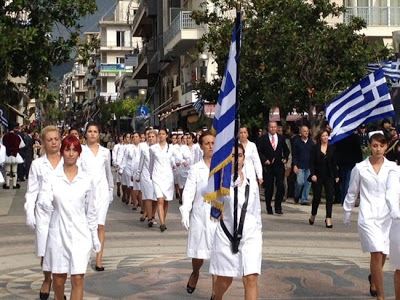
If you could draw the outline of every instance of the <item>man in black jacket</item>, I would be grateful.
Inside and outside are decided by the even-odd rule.
[[[266,206],[268,214],[273,214],[271,203],[273,193],[274,183],[276,187],[275,206],[275,213],[279,215],[283,214],[281,205],[284,193],[284,184],[285,166],[290,152],[283,136],[277,135],[277,122],[269,122],[268,127],[268,133],[257,140],[257,147],[263,168],[264,185]]]

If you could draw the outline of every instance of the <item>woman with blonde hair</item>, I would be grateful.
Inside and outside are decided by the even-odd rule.
[[[48,226],[51,217],[51,213],[47,212],[37,205],[42,191],[43,182],[51,178],[56,170],[62,169],[63,161],[59,151],[60,151],[61,141],[60,133],[57,127],[53,126],[48,126],[43,129],[41,134],[42,144],[42,150],[44,154],[40,158],[33,160],[29,172],[27,190],[25,197],[26,201],[24,206],[26,214],[26,224],[30,227],[35,230],[35,237],[36,255],[41,258],[41,266],[43,263],[43,258],[45,251],[48,233]],[[48,299],[51,287],[51,272],[44,271],[44,280],[40,292],[40,299],[43,300]]]

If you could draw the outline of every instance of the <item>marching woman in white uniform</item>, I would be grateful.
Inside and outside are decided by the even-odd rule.
[[[400,299],[400,191],[399,187],[400,183],[400,166],[397,166],[396,169],[391,170],[389,173],[387,182],[386,199],[387,204],[390,210],[390,214],[392,218],[392,223],[389,236],[390,242],[390,258],[389,262],[392,269],[395,270],[394,275],[394,283],[396,299]]]
[[[136,132],[131,135],[132,141],[132,146],[133,150],[132,159],[130,165],[130,169],[131,173],[130,176],[132,188],[131,192],[132,204],[132,210],[136,210],[138,206],[142,207],[142,202],[140,190],[140,183],[135,180],[136,175],[140,160],[140,149],[139,145],[140,141],[140,137],[139,133]]]
[[[385,195],[388,175],[390,170],[394,169],[395,164],[387,160],[384,156],[387,146],[387,141],[383,134],[379,133],[375,133],[370,138],[370,146],[372,154],[354,167],[351,173],[349,189],[343,204],[344,214],[344,223],[349,225],[351,217],[351,212],[354,207],[356,199],[359,195],[360,199],[358,222],[358,229],[363,253],[369,252],[371,257],[370,264],[370,274],[368,278],[370,282],[370,292],[371,296],[377,296],[378,299],[384,299],[383,282],[383,266],[385,262],[387,254],[389,254],[389,233],[392,221],[390,216],[390,212],[385,199]]]
[[[142,192],[142,196],[144,205],[145,214],[148,220],[148,227],[152,227],[155,221],[154,219],[157,208],[157,203],[154,191],[153,183],[150,177],[149,167],[150,165],[150,147],[157,143],[157,132],[154,130],[149,130],[146,132],[147,138],[147,142],[141,143],[141,150],[139,166],[137,170],[136,179],[137,182],[140,182],[140,187]],[[142,220],[145,221],[145,219]]]
[[[168,202],[173,200],[174,186],[173,169],[174,167],[173,150],[167,142],[167,138],[168,134],[166,129],[160,129],[158,136],[160,142],[150,147],[150,163],[149,170],[151,178],[153,182],[154,191],[157,198],[158,213],[160,221],[160,231],[163,232],[167,229],[165,223],[168,210]]]
[[[114,167],[116,171],[115,182],[116,180],[117,190],[117,196],[120,197],[121,195],[120,188],[121,190],[121,177],[119,173],[118,172],[118,159],[120,154],[118,153],[121,151],[123,151],[123,135],[120,135],[118,139],[118,143],[114,145],[112,152],[112,164]]]
[[[230,190],[230,196],[225,196],[216,200],[224,207],[224,213],[217,226],[210,261],[210,273],[217,276],[215,284],[215,296],[211,299],[221,300],[224,294],[231,284],[234,277],[242,277],[245,290],[245,299],[248,300],[258,299],[258,275],[261,274],[262,248],[262,233],[261,210],[260,202],[257,191],[258,187],[251,181],[247,179],[243,169],[243,165],[245,160],[245,153],[243,145],[238,144],[238,172],[239,176],[235,183],[233,181],[233,175]],[[234,186],[238,186],[238,206],[237,210],[238,218],[238,231],[240,231],[241,226],[239,221],[243,213],[242,210],[243,206],[247,206],[242,227],[242,237],[239,244],[237,253],[232,253],[232,245],[228,234],[233,236],[234,192]],[[232,162],[234,165],[234,158]]]
[[[43,259],[45,252],[48,233],[48,227],[51,217],[51,213],[43,210],[38,204],[39,195],[40,195],[44,181],[50,179],[56,170],[62,169],[63,163],[60,153],[61,139],[59,131],[56,126],[47,126],[42,131],[42,143],[45,154],[32,162],[29,173],[27,191],[25,197],[26,201],[24,206],[26,214],[26,224],[33,229],[35,229],[35,241],[36,255],[41,258],[41,265],[43,265]],[[40,299],[44,300],[48,299],[51,287],[51,272],[44,271],[44,280],[40,292]]]
[[[259,184],[263,184],[263,174],[261,161],[258,152],[256,144],[248,140],[249,133],[247,127],[241,126],[239,130],[239,141],[244,147],[246,153],[244,166],[246,175],[248,179],[253,180],[257,183],[257,179]]]
[[[51,213],[46,248],[43,265],[43,270],[53,272],[53,283],[56,300],[65,299],[64,293],[67,274],[71,274],[71,300],[83,299],[83,282],[92,249],[98,252],[102,248],[97,233],[97,216],[95,206],[95,188],[92,177],[80,170],[76,164],[78,157],[82,150],[79,140],[75,136],[69,135],[62,142],[61,151],[64,161],[63,168],[55,171],[52,176],[45,181],[43,191],[38,201],[38,206]]]
[[[124,134],[124,143],[121,147],[119,152],[118,153],[117,162],[118,168],[118,172],[121,179],[122,191],[122,200],[125,204],[129,204],[131,194],[129,188],[130,183],[130,179],[126,176],[124,176],[124,168],[123,164],[124,162],[127,149],[130,145],[131,139],[131,137],[129,133],[125,133],[127,134]]]
[[[113,200],[113,187],[114,189],[113,179],[110,162],[111,162],[110,151],[106,148],[98,144],[99,132],[99,126],[94,122],[89,122],[87,126],[86,133],[85,135],[87,144],[82,146],[82,153],[80,157],[82,166],[82,170],[91,176],[96,187],[95,204],[98,220],[98,235],[102,246],[101,251],[97,253],[95,271],[104,271],[104,267],[102,265],[102,259],[104,247],[105,235],[105,228],[106,218],[109,206],[109,205]]]
[[[217,223],[210,220],[210,215],[211,205],[204,201],[204,192],[207,186],[215,138],[210,132],[206,132],[201,137],[199,142],[204,153],[203,159],[191,167],[182,196],[183,205],[179,207],[182,217],[182,225],[189,231],[186,255],[192,259],[192,265],[193,271],[187,284],[187,292],[191,294],[194,292],[199,278],[199,271],[203,264],[204,259],[209,259],[211,254],[212,244]],[[213,295],[214,293],[214,280],[213,282]]]

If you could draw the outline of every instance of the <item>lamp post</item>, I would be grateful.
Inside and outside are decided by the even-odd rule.
[[[200,79],[205,82],[206,80],[207,82],[207,69],[208,59],[208,55],[204,53],[203,53],[199,55],[199,61],[201,62],[200,71]]]

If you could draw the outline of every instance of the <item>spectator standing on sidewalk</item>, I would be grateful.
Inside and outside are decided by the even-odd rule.
[[[296,182],[295,186],[294,199],[295,203],[298,203],[300,199],[301,205],[309,205],[308,201],[308,197],[311,186],[311,183],[307,180],[310,175],[310,156],[312,148],[314,144],[311,138],[309,138],[309,130],[308,126],[304,125],[300,129],[300,138],[294,139],[292,147],[293,150],[292,155],[293,171],[296,175]]]
[[[385,153],[385,157],[389,160],[395,162],[399,165],[400,147],[399,138],[397,133],[395,127],[389,127],[389,133],[390,139],[388,144],[388,148]]]

